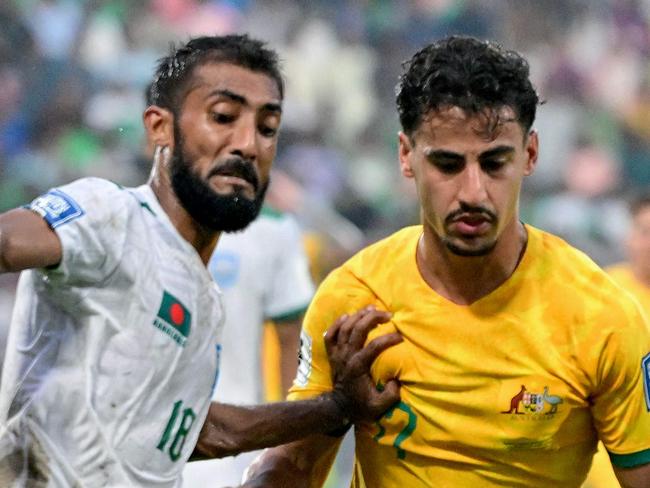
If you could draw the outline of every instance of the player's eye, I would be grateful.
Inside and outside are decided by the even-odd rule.
[[[233,122],[235,118],[234,115],[218,112],[212,112],[212,116],[213,120],[219,124],[227,124]]]
[[[481,167],[484,171],[488,173],[492,173],[497,172],[502,169],[506,162],[504,159],[489,159],[481,162]]]
[[[432,164],[441,172],[447,174],[452,174],[457,173],[461,171],[463,167],[463,163],[461,160],[437,158],[432,161]]]
[[[278,130],[277,128],[265,125],[262,125],[259,129],[260,133],[264,136],[267,137],[273,137],[277,134]]]

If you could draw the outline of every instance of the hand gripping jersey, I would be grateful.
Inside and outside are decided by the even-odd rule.
[[[375,423],[368,423],[356,429],[356,463],[353,485],[384,488],[534,486],[579,487],[586,476],[599,437],[603,441],[615,466],[630,467],[650,462],[650,334],[636,302],[626,295],[591,260],[556,237],[528,226],[528,246],[514,274],[496,290],[469,306],[456,305],[436,293],[423,281],[416,264],[416,247],[423,230],[420,226],[407,228],[357,254],[328,277],[317,292],[305,318],[301,349],[301,362],[291,395],[293,399],[312,397],[331,388],[330,375],[322,334],[337,317],[372,303],[394,314],[390,323],[379,326],[368,339],[397,328],[405,341],[381,354],[371,368],[378,385],[395,376],[401,383],[401,402]]]
[[[194,448],[208,408],[218,366],[218,344],[222,315],[218,290],[194,248],[178,234],[148,186],[125,190],[106,180],[89,178],[55,189],[36,199],[29,207],[41,215],[58,234],[63,248],[62,263],[53,269],[27,270],[20,278],[0,391],[0,486],[95,487],[124,487],[128,486],[179,487],[181,470]]]
[[[300,316],[307,307],[314,291],[298,225],[288,214],[281,214],[264,206],[259,217],[242,232],[222,234],[217,247],[207,267],[221,289],[226,316],[222,339],[222,355],[218,381],[213,399],[236,404],[251,404],[264,402],[263,389],[261,355],[263,324],[266,319],[284,321]],[[238,485],[247,466],[258,456],[258,451],[221,459],[188,463],[183,473],[184,485],[190,487]]]

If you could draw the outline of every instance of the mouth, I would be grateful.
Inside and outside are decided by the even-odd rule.
[[[258,180],[253,166],[238,160],[231,160],[226,162],[218,167],[213,169],[208,178],[208,182],[215,192],[224,195],[230,195],[232,194],[241,195],[251,200],[255,199],[258,188]]]
[[[487,233],[488,233],[492,226],[492,220],[483,214],[465,214],[467,215],[462,215],[456,218],[451,222],[450,227],[453,232],[465,237],[478,237]]]
[[[242,177],[231,175],[215,174],[210,179],[210,186],[218,193],[222,194],[241,193],[249,199],[254,199],[256,191],[253,184]]]

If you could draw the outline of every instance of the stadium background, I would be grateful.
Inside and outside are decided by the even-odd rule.
[[[0,212],[25,203],[49,187],[86,175],[103,176],[129,186],[145,181],[150,164],[142,138],[143,91],[157,59],[168,50],[169,42],[207,33],[249,32],[280,51],[287,80],[287,96],[273,194],[277,205],[296,212],[306,230],[317,279],[358,247],[419,219],[413,186],[399,176],[396,154],[398,122],[394,105],[394,90],[401,62],[430,40],[453,33],[494,39],[525,54],[531,62],[532,77],[544,102],[538,112],[541,152],[537,173],[525,183],[521,209],[524,220],[562,235],[605,266],[623,258],[621,243],[627,224],[624,199],[632,193],[650,188],[650,0],[149,0],[1,0],[0,5]],[[0,338],[6,333],[12,306],[16,275],[0,275]]]

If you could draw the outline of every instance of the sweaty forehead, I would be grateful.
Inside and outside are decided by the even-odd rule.
[[[450,106],[428,112],[423,118],[418,131],[425,137],[440,140],[456,136],[467,137],[478,137],[487,142],[503,137],[523,137],[522,130],[514,112],[510,107],[503,107],[499,109],[489,109],[479,112],[469,112],[457,106]]]
[[[206,98],[218,91],[226,91],[243,96],[252,105],[263,105],[271,103],[277,104],[281,102],[279,88],[276,81],[267,74],[229,63],[224,62],[214,63],[204,64],[196,67],[193,72],[185,94],[186,98],[192,95]]]

